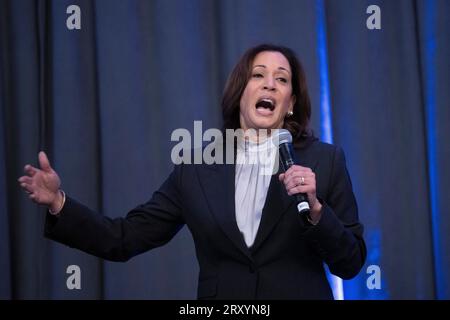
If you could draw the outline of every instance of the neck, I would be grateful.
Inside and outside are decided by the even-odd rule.
[[[244,130],[244,139],[253,142],[260,144],[258,143],[264,143],[267,139],[271,137],[272,131],[272,129],[262,129],[264,128],[257,129],[251,128],[247,128],[242,130]]]

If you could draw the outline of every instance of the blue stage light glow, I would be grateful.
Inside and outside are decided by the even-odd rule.
[[[441,299],[445,297],[445,290],[444,286],[446,282],[444,278],[445,274],[443,267],[440,228],[440,215],[441,210],[439,204],[439,183],[437,153],[437,147],[436,142],[438,138],[436,128],[436,102],[435,98],[436,90],[436,69],[435,59],[436,53],[436,28],[437,15],[436,2],[433,0],[424,3],[424,21],[423,25],[424,31],[422,55],[422,72],[423,76],[425,112],[427,139],[428,174],[429,182],[429,192],[431,212],[431,220],[433,240],[436,298]]]
[[[328,58],[327,45],[326,22],[325,8],[323,0],[318,0],[316,4],[317,16],[317,35],[319,64],[320,80],[320,102],[321,138],[324,142],[333,143],[332,128],[331,107],[330,100]],[[326,267],[327,277],[330,283],[335,300],[344,300],[343,284],[342,279],[331,274]]]

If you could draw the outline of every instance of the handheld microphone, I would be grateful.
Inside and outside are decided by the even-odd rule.
[[[286,172],[291,166],[295,164],[294,161],[294,154],[292,144],[292,135],[288,130],[284,129],[280,129],[277,131],[279,151],[280,161],[284,172]],[[310,214],[310,207],[308,201],[307,195],[304,193],[300,193],[295,195],[294,195],[297,201],[297,209],[300,214]]]

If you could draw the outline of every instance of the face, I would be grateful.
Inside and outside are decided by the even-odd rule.
[[[254,59],[251,69],[251,75],[241,97],[240,104],[240,122],[241,128],[245,130],[250,128],[257,129],[271,129],[282,128],[284,123],[284,119],[288,111],[292,111],[295,102],[295,98],[292,94],[292,75],[290,66],[288,61],[282,53],[276,52],[265,51],[259,53]]]

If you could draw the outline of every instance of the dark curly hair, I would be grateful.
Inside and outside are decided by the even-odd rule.
[[[289,63],[292,74],[292,93],[296,98],[293,108],[293,116],[285,118],[283,128],[289,130],[292,135],[294,146],[300,147],[315,137],[309,126],[309,122],[311,115],[311,105],[308,93],[304,69],[292,49],[286,47],[269,44],[261,44],[247,50],[235,66],[228,79],[224,91],[222,101],[223,129],[236,129],[240,128],[240,121],[239,117],[240,109],[240,100],[244,90],[251,76],[251,71],[254,58],[260,53],[266,51],[279,52],[285,56]]]

